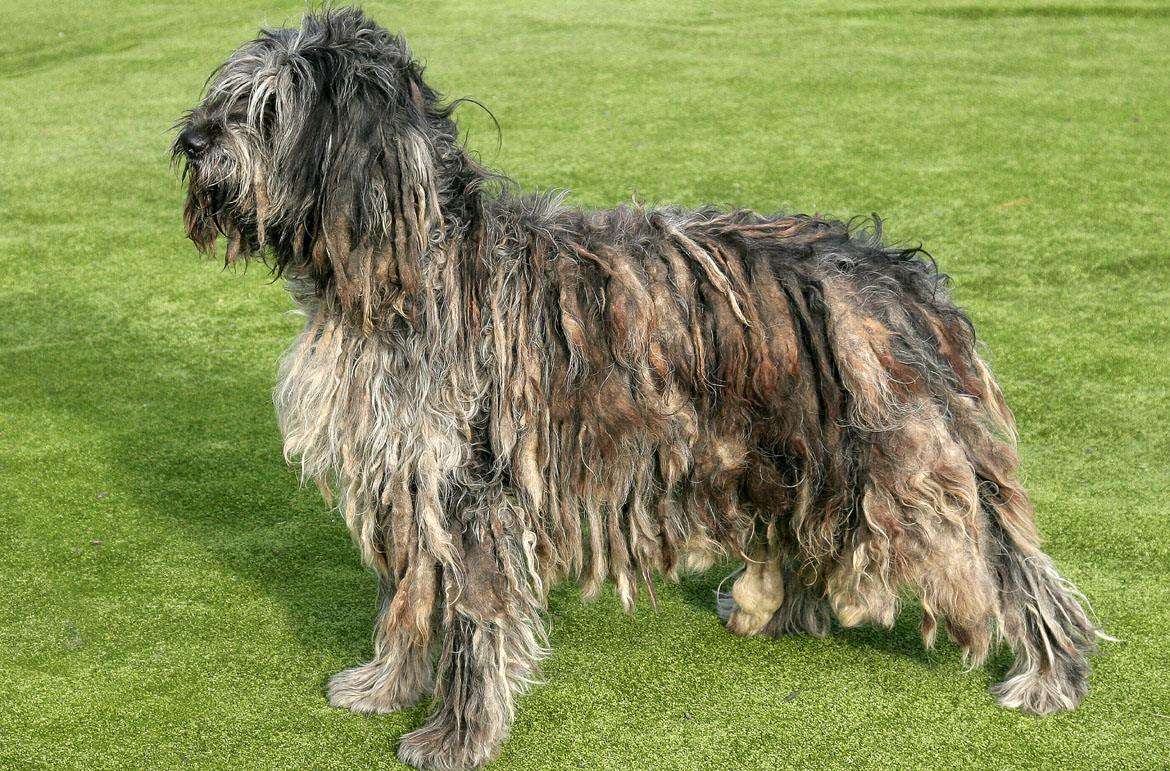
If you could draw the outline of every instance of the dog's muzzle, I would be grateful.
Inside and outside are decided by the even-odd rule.
[[[210,143],[210,138],[206,133],[192,126],[188,126],[179,134],[179,141],[189,158],[195,158],[199,156],[206,150]]]

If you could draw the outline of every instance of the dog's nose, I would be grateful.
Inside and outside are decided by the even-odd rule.
[[[210,140],[206,133],[192,126],[189,126],[180,133],[179,140],[184,149],[189,156],[195,157],[201,154],[208,146]]]

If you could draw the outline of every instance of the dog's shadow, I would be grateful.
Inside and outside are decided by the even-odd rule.
[[[68,368],[36,347],[10,352],[14,371],[31,384],[52,384],[38,390],[40,409],[65,415],[88,426],[85,441],[103,469],[101,480],[94,480],[93,520],[81,531],[110,552],[119,541],[102,522],[114,512],[122,532],[167,530],[160,548],[172,553],[178,585],[225,586],[213,571],[245,579],[264,595],[275,599],[293,640],[325,665],[338,669],[370,655],[370,631],[376,607],[376,580],[362,567],[346,529],[316,491],[299,487],[296,470],[285,464],[271,399],[278,356],[298,331],[299,320],[281,317],[289,302],[281,286],[269,286],[259,265],[246,277],[221,276],[225,298],[208,306],[206,273],[199,276],[200,288],[157,287],[165,302],[185,309],[165,322],[148,307],[136,318],[127,305],[92,303],[82,290],[58,303],[68,310],[52,316],[46,307],[45,338],[87,342],[69,349],[76,366]],[[212,563],[190,557],[193,548],[213,556]]]

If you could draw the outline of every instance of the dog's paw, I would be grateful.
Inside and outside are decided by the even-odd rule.
[[[726,616],[726,628],[731,632],[739,636],[749,637],[761,634],[771,617],[771,614],[756,613],[737,607]]]
[[[746,637],[759,635],[778,609],[783,597],[782,590],[766,595],[752,591],[753,585],[741,578],[734,587],[732,593],[717,593],[717,612],[728,630],[734,634]]]
[[[402,737],[398,750],[398,757],[402,762],[415,768],[433,771],[461,771],[481,768],[492,760],[497,755],[505,737],[485,735],[466,725],[461,728],[452,722],[439,719],[433,719],[422,727]]]
[[[1077,668],[1066,668],[1057,667],[1049,672],[1027,671],[1010,677],[989,689],[1001,707],[1016,709],[1026,714],[1042,716],[1075,709],[1087,693],[1088,687],[1087,667]]]
[[[395,712],[417,704],[426,694],[426,689],[418,685],[412,685],[395,670],[372,662],[342,671],[331,678],[327,688],[328,701],[334,707],[347,709],[356,713],[382,714]]]
[[[716,607],[718,615],[725,623],[726,628],[734,634],[747,637],[759,634],[771,617],[771,614],[761,613],[754,613],[739,606],[730,594],[717,592]]]

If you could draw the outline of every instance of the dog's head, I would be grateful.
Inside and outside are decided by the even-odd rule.
[[[307,16],[300,28],[269,29],[239,48],[209,79],[203,100],[180,121],[172,155],[189,185],[184,220],[188,235],[202,252],[213,252],[219,235],[227,239],[226,262],[232,263],[270,249],[275,270],[313,278],[323,286],[333,286],[343,307],[360,307],[367,317],[380,303],[417,288],[424,255],[432,243],[443,239],[443,200],[465,192],[459,172],[470,167],[446,107],[439,105],[439,95],[427,86],[404,41],[386,31],[356,9],[342,9]]]

